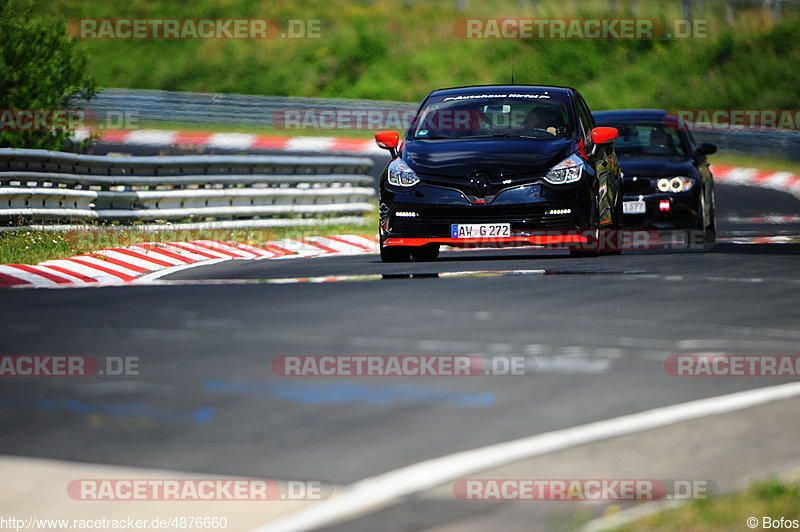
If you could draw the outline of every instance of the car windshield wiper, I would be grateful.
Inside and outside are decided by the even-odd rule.
[[[526,135],[518,134],[504,133],[499,134],[493,134],[492,137],[505,138],[515,138],[536,139],[547,138],[549,137],[542,136]]]
[[[537,139],[547,138],[549,137],[540,136],[524,135],[508,133],[496,133],[492,134],[478,135],[473,136],[459,137],[463,139],[486,138],[514,138]]]
[[[414,137],[414,140],[461,140],[468,139],[491,138],[508,138],[541,139],[550,138],[550,136],[542,136],[522,135],[507,133],[497,133],[493,134],[488,134],[464,136],[458,137],[436,136],[418,136]]]

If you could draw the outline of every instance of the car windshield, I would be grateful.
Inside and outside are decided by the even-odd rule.
[[[550,139],[554,137],[568,137],[572,135],[573,130],[568,109],[567,95],[542,93],[504,94],[486,94],[432,97],[418,114],[411,128],[413,140],[426,140],[480,138],[484,137]]]
[[[621,156],[642,155],[686,155],[686,151],[677,130],[666,125],[644,124],[630,124],[614,126],[620,131],[614,145],[616,153]]]

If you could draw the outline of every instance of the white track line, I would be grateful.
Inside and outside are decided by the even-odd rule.
[[[144,274],[131,281],[131,284],[135,284],[146,283],[160,278],[167,275],[180,271],[197,267],[212,265],[230,260],[234,260],[232,256],[227,258],[213,259],[209,259],[190,264],[186,264],[182,265],[165,268],[160,270]]]
[[[428,460],[356,482],[345,488],[340,495],[294,514],[257,528],[255,532],[283,532],[309,530],[339,523],[392,504],[403,497],[461,478],[467,475],[520,460],[602,440],[652,429],[712,415],[718,415],[775,401],[800,396],[800,383],[791,383],[740,392],[673,405],[575,427],[509,441]]]

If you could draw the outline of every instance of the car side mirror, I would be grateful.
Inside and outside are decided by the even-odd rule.
[[[375,139],[376,143],[380,148],[388,150],[393,158],[397,156],[397,150],[399,143],[399,133],[392,130],[386,130],[375,133]]]
[[[593,156],[597,153],[598,147],[611,142],[618,137],[618,129],[611,127],[604,127],[596,127],[591,130],[591,138],[594,145],[592,148],[591,155]]]
[[[709,143],[702,143],[697,147],[696,152],[697,155],[709,155],[717,152],[717,148],[716,145]]]
[[[605,144],[611,142],[618,137],[618,129],[611,127],[596,127],[591,130],[591,136],[593,143],[598,144]]]

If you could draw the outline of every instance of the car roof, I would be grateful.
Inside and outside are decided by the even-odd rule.
[[[618,121],[645,121],[649,122],[654,121],[663,121],[668,112],[661,109],[621,109],[617,110],[597,111],[592,113],[596,120],[601,120],[605,122]]]
[[[576,91],[572,87],[557,86],[535,85],[476,85],[474,86],[468,86],[445,88],[438,89],[432,92],[431,95],[435,94],[438,96],[444,95],[449,96],[490,93],[499,91],[510,92],[529,93],[546,91],[555,93],[568,94]]]
[[[686,125],[679,117],[674,114],[662,109],[622,109],[618,110],[599,111],[591,113],[596,122],[606,124],[626,123],[661,124],[670,125],[681,131]]]

